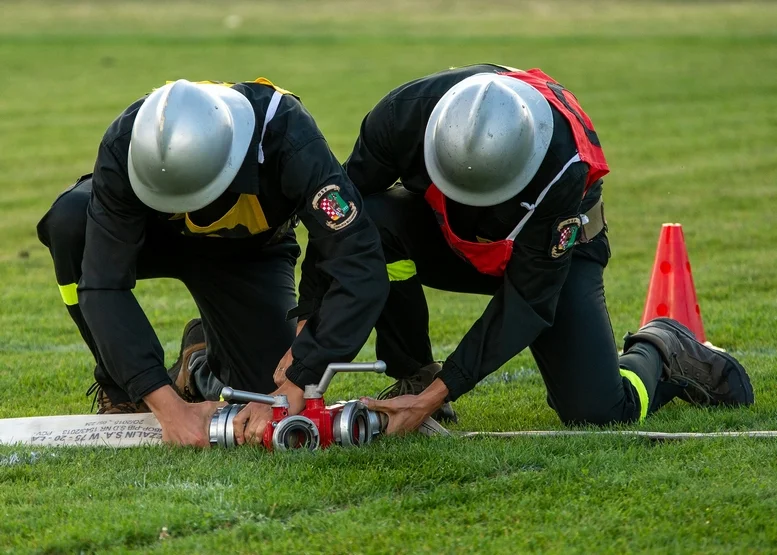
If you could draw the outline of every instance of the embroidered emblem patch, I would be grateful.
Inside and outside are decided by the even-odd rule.
[[[578,237],[582,223],[580,217],[575,217],[557,220],[552,236],[550,254],[552,258],[558,258],[567,252],[573,246]]]
[[[314,195],[312,202],[313,209],[319,211],[323,214],[325,225],[334,230],[338,230],[343,228],[350,224],[355,218],[357,214],[357,209],[355,205],[352,201],[347,201],[342,197],[339,186],[332,184],[324,187]]]

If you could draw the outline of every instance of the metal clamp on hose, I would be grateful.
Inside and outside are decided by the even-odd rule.
[[[209,428],[209,438],[211,446],[217,446],[227,448],[232,448],[236,446],[234,434],[233,420],[237,413],[246,406],[242,404],[233,404],[218,408],[211,420]]]
[[[333,436],[336,444],[346,447],[357,447],[369,443],[372,439],[372,432],[370,429],[370,422],[366,407],[361,403],[357,401],[351,401],[344,404],[343,408],[335,416],[333,422]]]
[[[291,415],[278,422],[273,433],[272,440],[273,448],[280,451],[303,448],[311,450],[315,450],[319,447],[320,441],[319,432],[313,421],[306,417],[299,415]]]
[[[344,403],[343,409],[335,415],[333,422],[333,436],[336,444],[345,447],[356,447],[366,445],[370,443],[385,430],[387,419],[385,414],[370,410],[360,401],[353,400]]]

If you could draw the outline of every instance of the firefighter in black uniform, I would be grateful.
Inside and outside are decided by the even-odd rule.
[[[387,304],[377,323],[377,353],[397,382],[376,400],[365,400],[371,408],[390,414],[389,433],[413,430],[431,413],[444,418],[456,418],[447,402],[458,398],[525,348],[530,348],[547,387],[548,401],[565,424],[638,421],[677,395],[700,405],[753,403],[752,389],[744,369],[733,357],[701,345],[683,325],[666,319],[653,321],[626,340],[625,353],[619,357],[605,303],[603,273],[610,255],[602,202],[602,179],[608,168],[593,124],[570,92],[540,70],[521,71],[494,65],[476,65],[437,73],[402,85],[385,96],[364,119],[357,142],[345,166],[380,232],[391,286]],[[441,367],[433,359],[428,331],[429,315],[422,285],[442,290],[492,295],[489,305]],[[300,319],[316,304],[326,280],[304,269],[316,260],[305,259],[301,286]]]
[[[130,105],[109,127],[99,147],[94,171],[60,196],[38,226],[40,240],[50,248],[63,300],[97,361],[95,372],[101,413],[152,410],[162,425],[164,440],[179,444],[208,445],[207,424],[217,407],[216,402],[187,403],[178,395],[206,397],[208,392],[192,392],[199,385],[207,389],[207,380],[197,382],[184,358],[199,354],[201,375],[212,376],[233,387],[260,392],[274,391],[273,372],[290,345],[293,357],[286,373],[290,380],[274,392],[288,395],[291,414],[303,409],[303,386],[318,382],[328,362],[352,360],[366,340],[389,290],[377,229],[364,211],[361,199],[311,117],[296,97],[264,79],[239,84],[173,82]],[[138,278],[176,277],[188,287],[203,319],[187,325],[181,355],[171,378],[165,370],[163,349],[132,291]],[[332,281],[325,298],[295,339],[295,322],[285,320],[295,301],[295,264],[300,251],[293,230],[295,218],[301,218],[320,257],[319,269]],[[269,406],[251,404],[234,420],[237,441],[259,441],[270,414]],[[192,349],[197,343],[207,344],[207,350]]]

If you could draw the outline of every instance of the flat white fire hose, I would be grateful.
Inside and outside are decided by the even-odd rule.
[[[84,415],[52,416],[0,419],[0,444],[18,444],[42,446],[89,446],[132,447],[162,443],[162,431],[158,420],[150,413],[138,414]]]
[[[103,446],[117,448],[162,444],[161,427],[152,413],[141,414],[44,416],[38,417],[0,419],[0,444],[15,444],[45,446]],[[654,440],[677,440],[738,437],[759,438],[777,438],[777,431],[739,431],[702,433],[680,432],[675,433],[633,430],[530,430],[499,432],[481,432],[449,431],[432,419],[427,419],[418,431],[426,436],[445,435],[468,438],[479,437],[513,438],[518,437],[612,436],[639,437]]]

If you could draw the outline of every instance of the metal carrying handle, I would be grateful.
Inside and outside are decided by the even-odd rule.
[[[318,385],[315,387],[315,391],[318,395],[323,396],[334,376],[338,372],[369,372],[384,373],[387,367],[384,361],[377,361],[372,363],[332,363],[328,365],[324,374]]]
[[[236,390],[230,387],[226,386],[222,389],[221,396],[225,401],[242,403],[255,402],[273,406],[274,407],[289,407],[288,401],[286,395],[277,395],[275,396],[250,392],[241,390]]]

